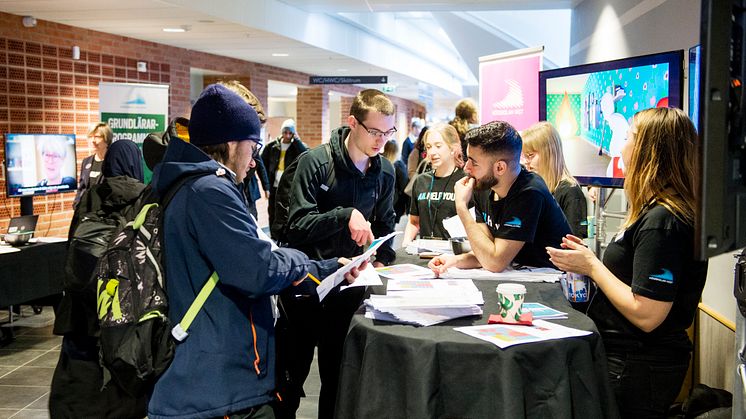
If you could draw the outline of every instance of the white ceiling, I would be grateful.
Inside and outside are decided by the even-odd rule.
[[[441,29],[432,14],[407,12],[462,12],[570,8],[578,0],[446,0],[436,1],[414,0],[233,0],[72,0],[0,0],[0,11],[20,15],[32,15],[36,18],[99,31],[286,68],[314,75],[387,75],[396,95],[414,100],[429,101],[442,112],[451,112],[453,104],[476,80],[472,70],[462,57],[472,58],[475,52],[463,53],[458,49],[471,48],[463,43],[457,47],[447,39],[454,37]],[[418,51],[411,39],[401,37],[402,32],[386,31],[391,22],[421,28],[419,37],[428,40],[427,51]],[[163,27],[188,27],[186,33],[165,33]],[[275,57],[272,53],[285,53],[288,57]]]

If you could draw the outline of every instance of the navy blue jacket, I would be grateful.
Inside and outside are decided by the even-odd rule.
[[[337,268],[336,260],[312,262],[300,251],[289,249],[271,250],[271,243],[258,238],[258,228],[248,213],[244,198],[231,173],[196,147],[175,138],[169,144],[163,162],[156,167],[152,184],[160,194],[185,174],[200,173],[205,175],[187,181],[174,196],[166,210],[164,221],[164,242],[170,317],[175,323],[180,320],[214,269],[219,274],[219,282],[192,324],[187,339],[177,345],[173,362],[156,384],[149,404],[148,415],[151,419],[221,417],[226,414],[270,402],[275,385],[274,368],[274,331],[270,298],[310,272],[323,278]]]

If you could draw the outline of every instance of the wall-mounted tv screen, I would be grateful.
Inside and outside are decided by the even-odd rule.
[[[689,49],[688,59],[689,63],[688,68],[688,114],[698,131],[699,129],[700,92],[701,66],[701,46],[697,45]]]
[[[605,187],[623,187],[623,163],[621,157],[621,149],[633,116],[636,112],[653,107],[681,107],[683,50],[544,71],[539,74],[539,119],[551,122],[562,136],[564,154],[569,171],[581,184]]]
[[[6,134],[5,142],[6,189],[8,197],[19,197],[76,191],[77,187],[76,172],[75,134]]]

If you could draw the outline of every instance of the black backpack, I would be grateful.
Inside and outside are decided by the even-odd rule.
[[[284,170],[276,191],[274,217],[270,229],[271,237],[280,245],[288,245],[288,240],[287,231],[289,227],[288,223],[290,202],[292,193],[291,189],[298,163],[304,155],[312,150],[307,150],[302,153]],[[325,148],[327,156],[328,168],[325,181],[321,187],[324,191],[328,191],[331,187],[334,180],[335,166],[332,154],[330,143],[326,143],[320,146]]]
[[[65,273],[63,283],[65,291],[82,291],[92,285],[91,278],[98,259],[105,251],[112,237],[124,228],[128,220],[132,218],[132,210],[147,186],[134,179],[123,176],[104,179],[84,192],[73,216],[68,237],[68,247],[66,256]],[[110,196],[113,189],[119,190],[116,202],[102,202],[102,196]],[[125,195],[130,199],[124,199]]]
[[[145,194],[136,217],[112,238],[105,252],[98,260],[94,274],[97,285],[97,308],[100,330],[101,364],[115,382],[128,394],[137,397],[151,391],[157,379],[170,364],[174,354],[175,342],[171,337],[172,325],[168,318],[168,307],[166,291],[166,277],[162,236],[162,217],[169,202],[184,182],[199,175],[187,175],[177,181],[160,200],[150,188]],[[200,294],[177,329],[183,333],[176,339],[183,340],[186,336],[186,330],[217,282],[217,274],[213,273]]]

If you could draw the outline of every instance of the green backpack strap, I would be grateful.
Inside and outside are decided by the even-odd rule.
[[[202,288],[197,296],[190,306],[180,322],[173,327],[171,333],[176,340],[182,342],[188,335],[188,330],[191,324],[203,306],[207,299],[214,289],[219,279],[217,272],[213,272]]]

